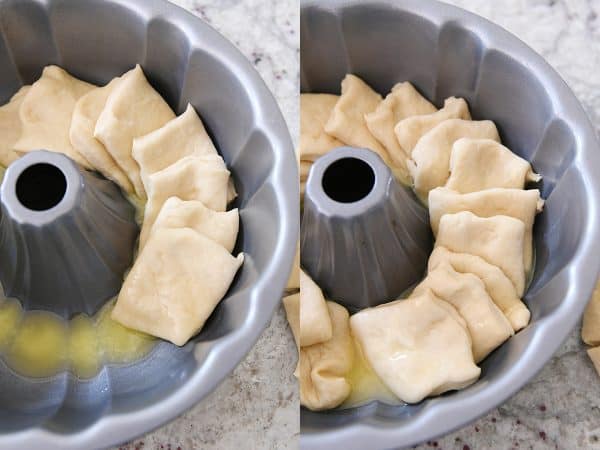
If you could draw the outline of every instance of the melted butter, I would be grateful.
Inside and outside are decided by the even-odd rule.
[[[0,304],[0,350],[5,350],[12,342],[15,336],[17,328],[22,320],[22,311],[20,303],[18,301],[11,299],[3,299]],[[0,288],[0,299],[2,299],[2,293]]]
[[[355,352],[355,356],[353,366],[349,375],[348,380],[351,385],[351,392],[349,396],[340,407],[341,409],[355,407],[369,403],[376,400],[391,405],[397,405],[402,403],[381,381],[370,366],[364,356],[360,345],[353,338]]]
[[[100,355],[98,343],[98,338],[94,321],[86,315],[82,314],[71,319],[69,330],[69,346],[68,350],[72,373],[81,378],[91,378],[99,372],[101,365]]]

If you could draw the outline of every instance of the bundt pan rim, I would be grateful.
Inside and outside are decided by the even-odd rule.
[[[63,433],[40,427],[0,435],[0,447],[12,448],[16,447],[58,449],[107,447],[127,441],[152,430],[182,414],[212,392],[249,352],[267,326],[279,304],[292,265],[298,233],[297,202],[299,191],[295,175],[297,171],[292,142],[284,118],[274,97],[256,70],[235,46],[205,22],[182,8],[163,0],[104,0],[103,6],[115,6],[126,9],[145,21],[146,29],[155,20],[169,24],[184,35],[189,45],[188,58],[196,51],[204,52],[216,60],[244,88],[251,111],[252,119],[248,136],[257,135],[269,143],[270,159],[260,186],[255,192],[267,187],[273,204],[269,205],[277,212],[278,232],[268,264],[251,284],[245,287],[243,295],[248,298],[249,312],[238,328],[222,336],[194,343],[196,357],[202,361],[188,379],[164,398],[131,412],[113,414],[109,412],[89,427],[73,433]],[[71,0],[33,0],[29,3],[39,4],[46,13],[56,6],[67,6]],[[0,0],[0,8],[16,2],[9,0]],[[72,2],[79,5],[84,2]]]
[[[340,25],[342,16],[352,10],[354,19],[368,17],[368,7],[377,7],[399,13],[415,16],[422,26],[435,27],[437,34],[449,25],[471,35],[480,42],[484,54],[493,52],[514,60],[548,92],[549,108],[568,129],[573,136],[576,153],[571,163],[577,167],[574,174],[584,187],[584,198],[578,199],[587,210],[586,222],[581,225],[582,236],[569,262],[554,273],[554,277],[567,288],[565,298],[552,313],[546,315],[521,332],[529,339],[520,360],[506,370],[500,378],[476,384],[467,390],[427,400],[420,408],[410,409],[400,418],[392,408],[375,401],[358,409],[317,413],[301,409],[301,449],[321,449],[340,448],[351,449],[370,448],[375,449],[407,447],[441,436],[466,425],[507,400],[536,375],[555,353],[579,320],[592,293],[600,266],[597,255],[600,250],[597,201],[600,197],[600,181],[594,175],[600,168],[600,150],[597,138],[589,119],[574,94],[558,74],[542,57],[516,37],[488,20],[454,6],[434,0],[366,0],[301,0],[301,49],[303,62],[308,47],[303,15],[311,18],[320,13],[320,26],[334,27]],[[306,66],[301,69],[303,91],[335,93],[331,79],[319,78],[320,91],[311,85]],[[349,57],[345,35],[337,34],[331,47],[319,47],[319,56],[335,57],[328,53],[332,47],[341,46],[344,52],[339,58]],[[329,69],[327,73],[342,77],[341,67],[356,69],[347,58],[346,62]],[[461,96],[461,92],[444,94]],[[370,29],[375,29],[374,23],[369,23]],[[561,177],[569,173],[567,169]]]

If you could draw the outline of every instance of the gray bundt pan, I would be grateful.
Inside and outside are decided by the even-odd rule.
[[[34,448],[55,449],[107,447],[133,438],[171,420],[199,401],[214,389],[244,357],[267,325],[278,304],[292,264],[298,233],[298,194],[297,171],[292,144],[283,118],[273,97],[250,63],[227,41],[205,23],[183,10],[163,0],[0,0],[0,102],[5,103],[22,85],[34,82],[47,64],[57,64],[86,81],[103,84],[140,63],[151,82],[177,113],[183,113],[188,102],[198,110],[234,177],[239,195],[235,206],[240,207],[241,231],[235,253],[243,251],[246,256],[244,265],[223,302],[219,306],[199,336],[181,348],[162,342],[142,361],[126,366],[106,366],[93,380],[81,381],[66,373],[47,379],[27,380],[0,364],[0,448]]]
[[[537,218],[534,232],[537,261],[534,277],[525,298],[532,314],[531,324],[490,355],[483,363],[481,379],[471,387],[410,406],[389,406],[375,402],[358,408],[317,413],[302,409],[301,415],[301,447],[308,449],[377,449],[410,446],[462,427],[508,399],[531,379],[551,357],[577,323],[592,292],[600,266],[600,229],[598,225],[600,194],[600,149],[593,129],[582,107],[565,83],[543,59],[519,40],[501,28],[475,15],[439,2],[422,0],[374,1],[302,1],[301,22],[301,64],[303,92],[339,93],[340,82],[347,72],[355,73],[381,93],[386,94],[396,82],[408,80],[439,107],[445,98],[452,95],[466,98],[475,119],[492,119],[497,124],[504,143],[519,155],[531,161],[534,167],[544,178],[540,188],[546,201],[545,211]]]

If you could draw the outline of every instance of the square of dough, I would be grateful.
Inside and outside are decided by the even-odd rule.
[[[582,339],[586,344],[595,346],[600,345],[600,282],[598,282],[590,299],[583,316]]]
[[[344,145],[342,142],[326,133],[324,129],[326,123],[331,115],[332,111],[339,99],[339,96],[328,94],[300,94],[300,127],[299,156],[301,161],[313,162],[321,156],[333,149]]]
[[[510,188],[523,189],[527,182],[536,182],[540,180],[541,176],[533,172],[530,164],[497,141],[488,139],[480,139],[486,136],[464,136],[465,138],[456,141],[453,146],[449,163],[450,175],[445,186],[461,193],[466,193],[493,188]]]
[[[395,126],[394,130],[397,140],[407,159],[410,159],[413,150],[420,138],[433,128],[444,121],[450,119],[456,119],[471,120],[469,109],[465,100],[461,98],[451,97],[445,100],[443,108],[430,114],[408,117],[398,122]]]
[[[434,271],[437,267],[445,263],[450,264],[455,271],[461,273],[468,273],[476,275],[484,284],[487,292],[494,302],[507,318],[514,330],[517,331],[525,327],[529,323],[530,317],[530,313],[526,306],[520,299],[513,284],[500,268],[487,262],[478,256],[465,253],[455,253],[450,251],[444,247],[438,246],[433,251],[430,256],[428,263],[428,272]]]
[[[475,382],[479,376],[480,370],[474,363],[470,338],[463,321],[451,305],[435,297],[430,291],[426,291],[423,295],[362,310],[352,316],[350,322],[352,334],[359,343],[365,357],[382,382],[399,398],[408,403],[416,403],[431,395],[437,395],[450,390],[461,389]]]
[[[113,181],[117,184],[126,192],[130,194],[134,193],[133,186],[127,176],[117,164],[111,155],[100,141],[93,136],[96,124],[109,96],[120,81],[120,78],[115,78],[107,85],[99,88],[93,89],[78,99],[73,112],[69,133],[69,137],[72,145],[90,164],[92,168],[98,171],[108,179]]]
[[[458,119],[449,119],[439,124],[424,135],[418,142],[412,152],[411,158],[407,163],[409,171],[413,179],[416,193],[426,203],[429,191],[436,187],[445,185],[450,174],[450,158],[454,142],[464,137],[479,138],[488,138],[499,142],[500,138],[495,125],[492,121],[474,121]]]
[[[533,261],[533,227],[536,214],[542,211],[544,202],[541,198],[539,189],[531,190],[496,188],[464,194],[459,193],[445,187],[440,187],[429,191],[429,212],[432,231],[436,236],[440,218],[445,214],[463,211],[470,211],[480,217],[491,217],[497,215],[503,215],[513,217],[524,222],[526,229],[524,247],[524,259],[525,269],[528,274],[531,269]]]
[[[137,66],[122,76],[120,81],[110,94],[96,124],[94,135],[105,147],[119,166],[127,175],[134,187],[135,191],[140,198],[146,197],[140,174],[140,169],[132,154],[133,140],[160,128],[176,116],[165,101],[148,82],[140,66]]]
[[[28,152],[38,150],[46,150],[64,154],[86,168],[91,167],[88,161],[72,146],[69,136],[72,116],[77,100],[96,87],[75,78],[62,69],[56,66],[46,66],[43,71],[41,78],[34,83],[27,93],[20,107],[21,135],[19,139],[14,145],[14,149],[20,152]]]
[[[13,96],[8,103],[0,107],[0,166],[7,167],[13,162],[19,158],[19,154],[14,151],[14,146],[21,134],[21,121],[19,111],[25,97],[31,86],[23,86]]]
[[[317,284],[302,270],[300,272],[300,334],[299,341],[301,347],[309,346],[327,341],[332,338],[332,324],[329,315],[325,299],[321,290]]]
[[[600,347],[594,347],[596,348],[591,348],[587,350],[587,353],[593,364],[596,371],[599,376],[600,374]]]
[[[511,217],[500,215],[487,218],[481,218],[468,211],[444,215],[440,220],[437,238],[435,246],[442,246],[453,252],[477,255],[489,263],[498,266],[511,281],[515,287],[518,296],[522,298],[525,287],[525,273],[523,251],[524,246],[525,224],[520,220]]]
[[[513,334],[513,329],[501,310],[497,307],[487,292],[484,283],[477,276],[470,273],[460,273],[454,270],[449,263],[440,263],[436,268],[429,272],[426,278],[416,287],[410,297],[419,296],[430,290],[437,297],[452,304],[465,321],[471,337],[473,356],[476,363],[482,360],[492,351],[500,345]]]
[[[222,246],[189,228],[174,229],[168,228],[161,228],[152,235],[126,278],[111,316],[116,321],[127,327],[170,341],[179,346],[184,345],[189,339],[200,331],[216,306],[224,296],[243,261],[242,253],[236,259]]]
[[[300,346],[299,340],[300,332],[300,294],[296,293],[283,298],[283,302],[286,314],[287,319],[295,341],[296,345],[299,350]]]
[[[318,411],[337,407],[349,396],[351,387],[347,377],[353,365],[354,357],[354,349],[349,327],[349,314],[344,307],[328,300],[327,305],[332,325],[332,338],[322,343],[301,348],[298,368],[296,373],[300,383],[300,401],[301,405],[311,410]]]
[[[392,162],[404,176],[403,180],[404,184],[409,184],[410,182],[406,165],[406,154],[399,144],[394,131],[395,125],[400,121],[408,117],[435,113],[434,112],[438,110],[416,90],[411,83],[407,82],[395,84],[390,92],[374,111],[366,114],[365,118],[367,126],[372,135],[384,146]]]

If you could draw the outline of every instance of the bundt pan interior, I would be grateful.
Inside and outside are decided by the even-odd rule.
[[[396,82],[408,80],[439,107],[448,96],[464,97],[469,103],[474,119],[491,119],[498,125],[503,142],[515,152],[532,163],[535,170],[544,176],[540,188],[546,201],[544,212],[537,217],[534,231],[537,260],[534,277],[524,299],[532,312],[531,323],[483,361],[480,381],[465,390],[426,400],[416,405],[390,406],[375,402],[357,408],[316,413],[303,409],[301,413],[301,443],[305,449],[352,448],[394,448],[414,445],[463,426],[505,401],[529,381],[551,357],[577,323],[592,292],[600,265],[599,252],[598,202],[600,198],[600,150],[593,128],[577,99],[553,69],[537,54],[508,32],[484,19],[457,8],[434,1],[411,0],[393,1],[316,0],[301,2],[301,48],[302,92],[339,94],[340,83],[346,73],[353,73],[361,77],[384,96]]]
[[[83,80],[101,85],[141,64],[149,80],[179,115],[189,102],[196,108],[232,173],[239,196],[234,206],[240,209],[240,235],[234,253],[245,252],[245,262],[228,293],[198,336],[182,348],[161,341],[142,361],[124,366],[106,366],[91,380],[80,380],[68,373],[45,379],[23,379],[0,362],[0,448],[98,448],[117,444],[144,433],[176,417],[211,392],[244,357],[267,325],[278,304],[292,264],[297,236],[297,172],[292,143],[282,116],[273,97],[251,65],[228,41],[199,19],[164,0],[0,0],[0,102],[4,103],[24,84],[32,84],[41,74],[45,65],[56,64]]]

